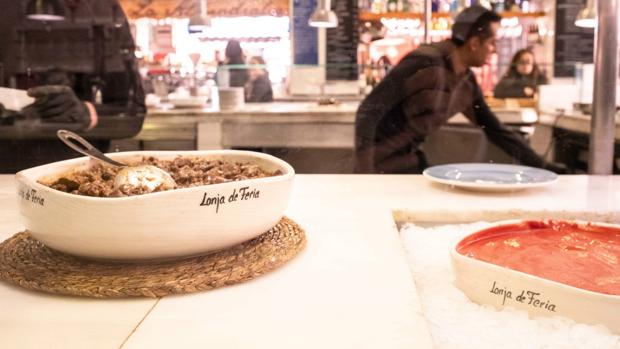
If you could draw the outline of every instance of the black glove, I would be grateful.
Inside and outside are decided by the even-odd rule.
[[[85,104],[78,98],[70,87],[59,85],[48,85],[28,89],[28,95],[35,98],[35,102],[23,109],[23,113],[27,115],[36,115],[44,122],[69,123],[77,124],[81,128],[86,128],[90,123],[90,116],[89,111]]]

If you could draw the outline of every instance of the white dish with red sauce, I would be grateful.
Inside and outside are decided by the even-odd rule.
[[[214,151],[145,151],[108,154],[112,159],[129,163],[151,156],[161,160],[171,160],[177,157],[194,157],[258,165],[263,170],[279,174],[270,177],[256,178],[163,191],[140,195],[120,197],[96,197],[73,194],[54,189],[41,183],[61,176],[73,170],[84,170],[96,165],[96,161],[86,157],[57,162],[25,170],[17,173],[19,205],[25,228],[37,239],[52,248],[67,253],[92,258],[125,260],[171,258],[200,254],[234,245],[253,238],[273,227],[281,218],[288,205],[295,171],[288,163],[267,154],[246,151],[218,150]]]
[[[611,224],[570,221],[543,220],[539,221],[512,220],[498,222],[491,227],[471,234],[460,240],[451,251],[452,262],[456,277],[455,284],[473,301],[480,304],[488,304],[500,309],[507,306],[523,310],[534,316],[565,316],[580,322],[591,324],[602,324],[620,334],[620,226]]]

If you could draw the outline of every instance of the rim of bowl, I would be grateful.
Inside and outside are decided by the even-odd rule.
[[[136,200],[140,198],[161,196],[206,187],[223,187],[240,183],[241,182],[260,182],[267,183],[285,181],[293,178],[295,174],[294,168],[285,161],[271,155],[257,152],[242,150],[194,150],[172,151],[163,151],[150,150],[146,151],[134,151],[111,153],[106,153],[106,155],[114,159],[136,156],[145,156],[170,155],[187,156],[192,155],[198,157],[211,155],[215,156],[238,155],[246,155],[268,161],[277,165],[284,173],[281,175],[259,178],[253,178],[241,181],[236,181],[214,184],[208,184],[197,186],[137,195],[118,197],[97,197],[67,193],[42,184],[38,182],[38,177],[58,175],[63,171],[39,174],[37,178],[33,178],[33,173],[43,170],[43,168],[61,164],[68,165],[74,164],[76,166],[87,164],[91,159],[86,156],[73,159],[64,160],[25,169],[16,173],[16,179],[36,189],[42,189],[52,191],[58,195],[71,197],[77,200],[90,201],[113,200],[117,201],[124,200]]]

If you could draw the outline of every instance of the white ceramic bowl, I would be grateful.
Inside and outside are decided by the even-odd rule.
[[[125,260],[167,258],[198,254],[227,247],[253,238],[273,227],[283,215],[288,204],[294,177],[294,170],[288,163],[267,154],[244,151],[223,150],[219,151],[150,151],[107,154],[112,158],[124,161],[138,160],[145,156],[153,156],[159,159],[174,159],[177,155],[253,163],[268,171],[280,170],[283,174],[278,176],[194,187],[121,198],[101,198],[70,194],[49,188],[36,181],[47,178],[54,178],[73,169],[86,169],[96,162],[86,157],[53,163],[25,170],[17,173],[19,205],[26,229],[36,238],[50,247],[66,253],[94,258]]]
[[[552,316],[559,315],[569,317],[579,322],[591,324],[603,324],[616,333],[620,333],[620,296],[600,293],[571,286],[500,266],[463,255],[457,251],[458,244],[479,232],[475,232],[460,240],[451,251],[451,257],[456,277],[455,284],[475,303],[491,305],[500,310],[506,306],[527,311],[531,316]],[[495,227],[523,222],[518,220],[496,222]],[[620,226],[596,222],[595,226],[611,227],[620,230]],[[569,221],[578,224],[594,224],[580,221]],[[525,298],[520,301],[516,298],[524,292]]]
[[[219,88],[218,92],[219,96],[219,106],[221,110],[230,110],[235,109],[241,107],[245,104],[244,93],[244,89],[241,87],[230,87],[228,88]]]

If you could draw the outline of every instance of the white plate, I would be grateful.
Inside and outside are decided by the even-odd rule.
[[[547,170],[525,166],[505,164],[477,163],[459,163],[429,167],[423,173],[424,176],[432,181],[464,188],[477,190],[494,191],[515,190],[527,188],[545,186],[554,183],[558,178],[557,174]]]
[[[0,87],[0,103],[2,103],[6,109],[14,111],[19,111],[26,106],[34,102],[34,98],[28,96],[26,91],[22,90]]]

